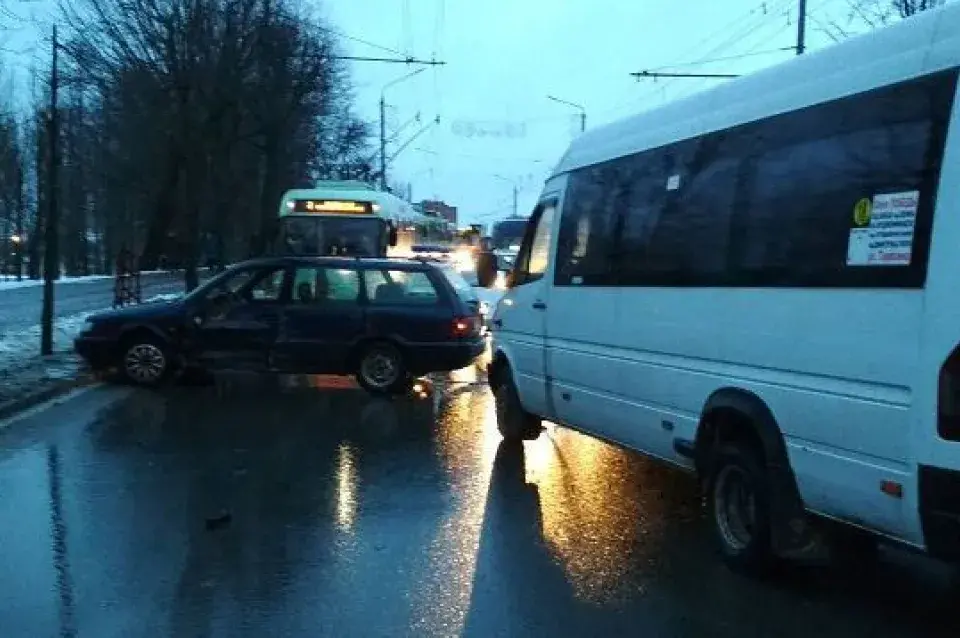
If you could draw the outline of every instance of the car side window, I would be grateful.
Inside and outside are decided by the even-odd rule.
[[[245,296],[248,301],[259,302],[274,302],[279,301],[282,294],[285,274],[285,268],[280,267],[264,271],[257,271],[253,281],[251,283]]]
[[[220,281],[205,294],[206,299],[212,301],[225,296],[235,301],[254,302],[279,300],[282,293],[285,273],[285,267],[278,266],[270,268],[246,268],[233,273]]]
[[[359,296],[359,273],[355,270],[318,267],[304,267],[296,269],[294,276],[292,292],[292,300],[295,305],[312,304],[334,302],[356,302]]]
[[[365,286],[367,297],[371,304],[378,305],[434,305],[438,303],[438,293],[433,283],[425,272],[417,271],[382,270],[366,270],[365,275]]]

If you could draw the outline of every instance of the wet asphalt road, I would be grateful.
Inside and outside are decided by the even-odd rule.
[[[215,387],[178,387],[152,393],[114,387],[96,389],[0,430],[0,635],[5,638],[183,636],[629,636],[810,637],[960,635],[949,571],[905,554],[887,551],[874,571],[835,567],[789,571],[776,582],[758,583],[731,574],[719,562],[708,541],[695,486],[690,479],[624,451],[557,427],[522,448],[502,445],[494,429],[492,399],[475,369],[440,379],[429,397],[374,401],[358,390],[331,388],[322,377],[271,381],[238,377],[219,381]]]
[[[113,278],[83,282],[74,282],[57,285],[55,295],[55,313],[58,318],[67,317],[98,311],[110,307],[113,301],[114,283]],[[0,291],[0,336],[8,331],[15,331],[39,323],[41,310],[43,286],[31,286]],[[142,275],[141,284],[141,296],[144,301],[155,295],[184,292],[183,276],[179,274]]]

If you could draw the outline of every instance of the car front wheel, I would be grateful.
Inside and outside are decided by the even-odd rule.
[[[145,336],[129,340],[124,348],[120,367],[125,379],[137,385],[151,387],[158,385],[165,379],[170,369],[170,359],[166,347],[156,339]]]

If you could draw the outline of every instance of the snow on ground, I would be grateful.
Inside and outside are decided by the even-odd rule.
[[[28,327],[0,333],[0,370],[5,370],[15,366],[30,358],[39,356],[40,340],[40,324]],[[85,312],[80,314],[57,318],[54,329],[54,352],[68,352],[73,350],[73,340],[82,328],[86,318],[93,313]]]
[[[44,282],[42,279],[33,279],[25,278],[21,280],[0,278],[0,291],[21,288],[42,286]],[[55,282],[58,284],[85,283],[107,279],[111,279],[113,275],[88,275],[90,276],[67,277],[63,277]]]
[[[25,278],[19,281],[14,278],[7,276],[0,276],[0,291],[20,288],[42,286],[44,282],[42,279],[31,279]],[[84,276],[77,276],[71,277],[65,276],[56,281],[57,285],[64,284],[85,283],[113,279],[115,275],[88,275]],[[142,271],[140,276],[147,275],[166,274],[169,271],[156,270],[154,271]]]

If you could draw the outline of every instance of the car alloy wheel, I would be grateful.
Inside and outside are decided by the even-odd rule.
[[[396,354],[385,349],[373,349],[365,355],[361,363],[361,375],[364,381],[369,387],[377,390],[386,391],[395,385],[400,378],[402,371],[402,366]]]
[[[128,349],[124,358],[124,369],[128,377],[135,382],[144,385],[152,385],[158,383],[165,374],[167,367],[167,359],[162,349],[153,343],[138,343]]]

